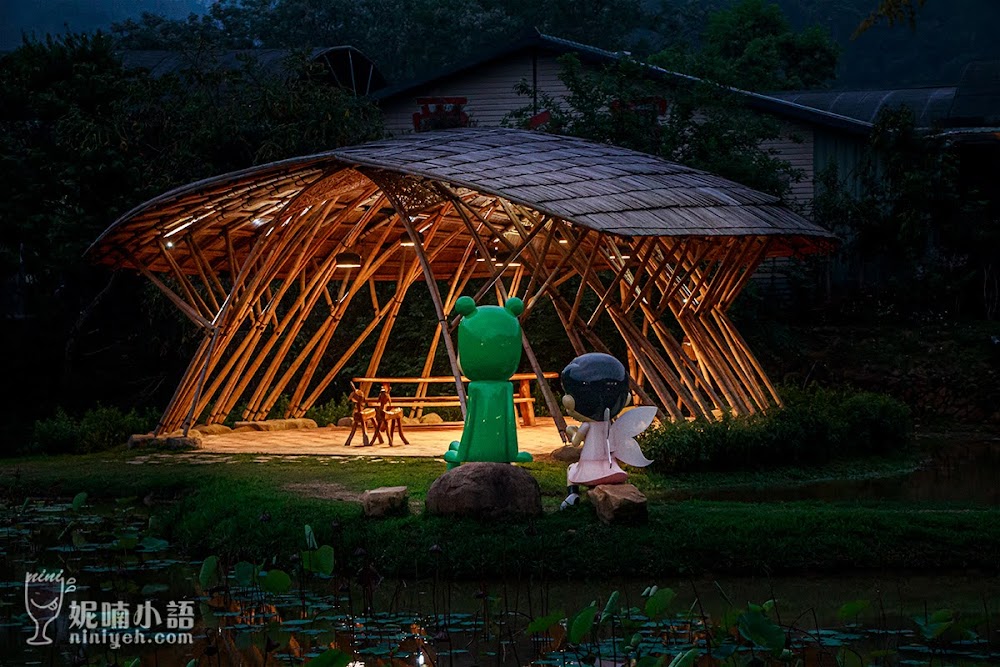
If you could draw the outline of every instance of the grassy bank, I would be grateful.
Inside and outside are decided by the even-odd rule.
[[[420,515],[388,520],[367,520],[352,497],[365,489],[389,485],[407,485],[417,511],[430,484],[443,472],[443,463],[428,460],[307,458],[255,461],[253,456],[188,458],[171,456],[138,459],[134,452],[117,451],[91,455],[34,458],[9,461],[1,479],[11,508],[30,498],[88,493],[92,503],[132,497],[148,506],[156,531],[192,558],[214,553],[229,559],[287,558],[302,547],[302,524],[312,524],[320,541],[333,544],[343,567],[353,567],[362,547],[383,574],[428,575],[436,568],[445,576],[469,577],[545,571],[573,576],[639,575],[658,576],[705,572],[835,571],[862,568],[995,568],[1000,545],[1000,509],[946,505],[851,501],[782,503],[671,501],[671,490],[726,485],[761,487],[822,479],[895,474],[911,467],[912,459],[848,462],[811,469],[783,469],[747,474],[692,474],[676,477],[640,472],[632,480],[650,496],[650,523],[642,527],[609,527],[599,524],[588,506],[560,513],[555,510],[564,493],[564,467],[553,463],[535,463],[527,466],[542,486],[546,515],[532,522],[499,524],[439,519]]]

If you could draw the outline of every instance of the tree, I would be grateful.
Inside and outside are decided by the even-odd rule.
[[[839,49],[827,32],[817,25],[795,32],[778,5],[760,0],[743,0],[730,8],[710,14],[698,49],[669,49],[648,58],[651,63],[702,77],[718,83],[754,91],[801,89],[821,86],[834,77]]]
[[[134,276],[124,276],[109,290],[108,274],[82,255],[91,242],[122,213],[151,197],[184,183],[257,164],[381,137],[381,115],[370,102],[316,80],[307,59],[291,58],[283,74],[263,70],[249,57],[238,71],[214,68],[212,59],[194,60],[193,68],[158,78],[122,66],[111,38],[98,33],[27,42],[0,61],[0,220],[0,265],[5,292],[15,291],[23,304],[22,319],[3,328],[3,349],[12,350],[31,344],[33,355],[7,355],[5,376],[22,379],[18,399],[5,407],[23,416],[75,401],[162,402],[156,392],[170,387],[163,374],[177,372],[189,329],[178,320],[172,308]],[[91,330],[105,332],[100,336],[87,338]]]
[[[780,127],[774,119],[757,115],[742,107],[737,95],[710,82],[692,83],[669,82],[657,77],[648,67],[634,60],[624,59],[600,70],[585,69],[575,55],[562,56],[560,78],[568,90],[563,102],[539,91],[539,108],[546,110],[550,117],[544,126],[546,131],[627,147],[721,175],[752,187],[778,195],[786,194],[790,181],[797,177],[792,167],[760,145],[767,140],[777,138]],[[533,117],[534,104],[511,113],[504,121],[508,125],[527,126]],[[523,81],[518,92],[526,97],[536,93]]]
[[[940,137],[919,132],[912,111],[904,107],[882,110],[877,120],[856,174],[841,174],[831,165],[819,174],[820,187],[813,209],[815,219],[834,231],[844,242],[840,255],[856,274],[856,293],[874,295],[878,302],[892,304],[898,314],[958,314],[962,312],[993,317],[997,311],[997,268],[1000,264],[1000,219],[995,194],[978,190],[961,177],[962,157],[960,150]]]
[[[917,14],[925,5],[927,0],[879,0],[877,7],[862,22],[858,27],[854,36],[856,37],[884,20],[890,26],[907,23],[911,28],[915,27]]]
[[[640,0],[514,0],[296,0],[216,0],[204,17],[191,16],[186,20],[170,20],[147,14],[140,20],[116,24],[112,30],[124,48],[176,48],[180,44],[211,40],[219,48],[280,48],[352,44],[373,57],[389,80],[401,81],[458,62],[515,39],[526,30],[537,27],[565,37],[616,49],[648,20]]]

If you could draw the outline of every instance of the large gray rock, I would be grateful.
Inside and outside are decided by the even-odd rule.
[[[353,423],[353,418],[348,416],[349,417],[343,417],[338,420],[336,426],[339,427],[350,428]]]
[[[473,462],[463,464],[449,471],[433,482],[426,496],[426,510],[429,514],[493,519],[497,518],[539,516],[542,512],[540,488],[536,480],[525,470],[514,465],[503,463]]]
[[[400,516],[407,514],[409,510],[408,499],[408,488],[404,485],[394,487],[382,487],[366,491],[362,494],[361,499],[365,515],[369,517]]]
[[[632,525],[645,523],[648,519],[647,498],[633,484],[619,484],[617,485],[600,485],[588,491],[588,497],[595,507],[599,519],[606,524],[627,524]]]

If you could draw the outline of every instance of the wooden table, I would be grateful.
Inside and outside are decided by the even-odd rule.
[[[374,384],[388,383],[393,386],[397,384],[415,384],[417,388],[415,396],[392,397],[393,407],[410,407],[412,417],[425,408],[444,407],[459,407],[460,403],[457,395],[437,396],[426,396],[427,389],[430,384],[449,384],[455,381],[454,376],[435,376],[433,377],[358,377],[351,379],[367,397],[370,387]],[[537,380],[535,373],[516,373],[509,379],[517,386],[513,402],[519,409],[523,426],[535,426],[534,398],[531,392],[531,380]],[[543,377],[547,380],[556,379],[560,374],[553,372],[544,372]],[[468,383],[469,379],[463,376],[462,381]]]

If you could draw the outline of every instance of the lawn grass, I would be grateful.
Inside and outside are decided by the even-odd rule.
[[[93,503],[133,496],[149,505],[157,531],[193,559],[216,553],[230,562],[240,559],[286,559],[303,547],[303,524],[312,525],[320,542],[333,544],[343,567],[353,567],[360,547],[384,574],[418,576],[438,570],[442,575],[465,578],[546,571],[571,576],[659,576],[713,572],[741,573],[849,570],[863,568],[996,568],[1000,544],[1000,509],[946,505],[858,501],[776,503],[669,501],[668,490],[704,486],[766,486],[812,480],[899,473],[913,464],[908,460],[842,462],[809,470],[787,469],[729,475],[707,474],[672,477],[639,470],[631,479],[650,496],[650,522],[644,527],[601,526],[589,505],[559,513],[556,509],[565,492],[565,469],[557,463],[539,462],[526,465],[542,488],[546,515],[534,521],[485,523],[420,516],[367,520],[356,502],[309,497],[294,485],[330,484],[349,493],[379,486],[407,485],[417,510],[430,485],[444,470],[443,462],[423,459],[351,459],[308,457],[257,462],[252,455],[198,459],[233,461],[228,463],[131,464],[136,452],[117,451],[83,456],[40,457],[8,461],[0,478],[10,504],[21,503],[25,497],[70,496],[85,490]]]

